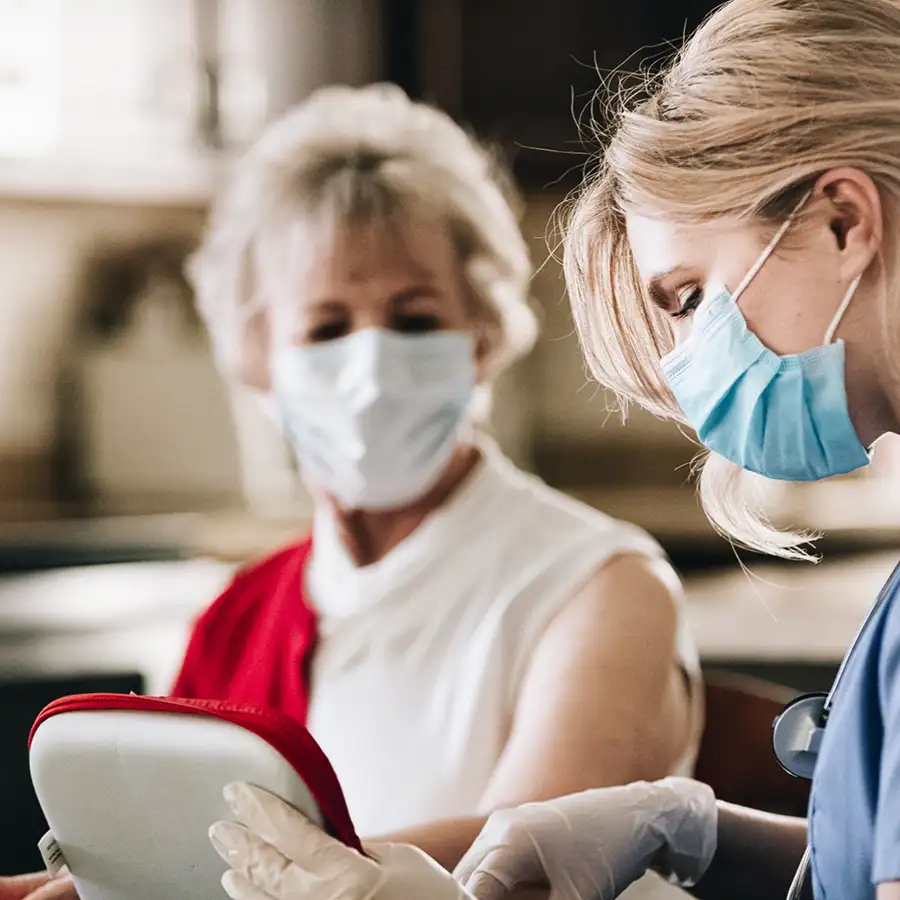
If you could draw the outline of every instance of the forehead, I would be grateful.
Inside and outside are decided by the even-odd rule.
[[[732,279],[753,264],[765,241],[758,228],[750,224],[722,221],[699,225],[676,224],[666,220],[630,214],[626,219],[627,238],[634,260],[644,285],[669,273],[685,273],[698,280],[713,277]]]
[[[715,235],[709,227],[704,227],[677,225],[664,220],[637,215],[629,215],[626,220],[627,237],[636,266],[644,283],[657,276],[678,268],[693,268],[704,263],[705,259],[714,255],[714,249],[709,242],[715,240]]]
[[[281,283],[281,293],[287,288],[296,300],[299,294],[311,298],[324,294],[343,294],[364,286],[391,285],[401,282],[441,282],[454,277],[458,262],[456,250],[448,230],[439,220],[421,219],[407,222],[378,219],[363,223],[299,220],[292,223],[275,243],[282,243],[282,253],[269,257],[267,277]]]

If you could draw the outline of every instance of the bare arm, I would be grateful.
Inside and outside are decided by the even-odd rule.
[[[669,587],[652,562],[637,556],[622,556],[600,569],[553,621],[539,643],[522,684],[511,735],[480,804],[483,815],[467,819],[426,824],[387,838],[415,844],[451,870],[475,839],[490,811],[594,788],[666,776],[691,739],[692,701],[675,653],[676,607]]]
[[[807,824],[805,819],[769,814],[719,801],[718,850],[710,868],[693,892],[700,900],[720,900],[723,896],[733,900],[769,900],[786,895],[806,845]],[[803,897],[813,897],[808,882]],[[898,900],[900,896],[883,898],[879,895],[878,900]]]

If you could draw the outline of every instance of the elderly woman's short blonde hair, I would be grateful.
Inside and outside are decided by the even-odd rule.
[[[267,238],[288,227],[291,220],[326,213],[349,223],[381,217],[408,216],[423,211],[441,217],[449,228],[465,272],[490,374],[494,375],[531,349],[537,336],[537,320],[527,301],[532,265],[518,222],[517,201],[511,183],[493,155],[440,110],[410,100],[402,90],[388,84],[362,88],[332,87],[319,90],[267,129],[258,142],[238,161],[229,182],[214,203],[205,239],[187,267],[220,367],[229,375],[240,373],[247,322],[266,305],[265,290],[274,273],[261,271],[271,256],[260,251]]]

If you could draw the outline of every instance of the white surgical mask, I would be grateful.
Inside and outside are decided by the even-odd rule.
[[[348,508],[373,510],[397,508],[416,500],[437,483],[450,461],[474,389],[475,373],[472,337],[459,331],[411,335],[376,329],[365,329],[334,341],[282,350],[275,353],[271,366],[273,389],[284,431],[305,470],[315,482]]]

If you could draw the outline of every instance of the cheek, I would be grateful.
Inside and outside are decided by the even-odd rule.
[[[484,319],[483,315],[484,303],[472,290],[462,290],[445,291],[442,301],[439,315],[445,327],[453,330],[471,332],[476,339],[484,327]]]
[[[830,298],[835,294],[835,285],[814,272],[783,264],[773,265],[769,272],[761,271],[741,296],[738,304],[750,330],[771,350],[780,355],[801,353],[822,345],[826,331],[839,302],[839,298],[832,303]]]
[[[267,317],[261,313],[254,316],[247,325],[242,343],[241,362],[239,376],[242,383],[246,386],[258,391],[267,392],[271,391],[271,382],[269,362],[270,356],[270,335]]]
[[[302,333],[306,318],[303,308],[297,301],[292,299],[273,302],[268,311],[267,340],[270,332],[275,343],[289,345],[293,342],[298,334]]]
[[[767,309],[764,304],[740,304],[748,327],[766,347],[779,355],[801,353],[821,343],[822,335],[818,329],[811,326],[807,317],[802,316],[798,305],[786,300],[779,303],[777,309]]]

